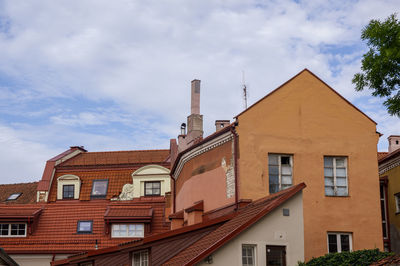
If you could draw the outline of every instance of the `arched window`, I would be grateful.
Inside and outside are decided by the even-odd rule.
[[[79,199],[80,192],[81,182],[80,178],[78,176],[67,174],[69,175],[64,175],[57,178],[57,198],[58,200],[67,199]]]

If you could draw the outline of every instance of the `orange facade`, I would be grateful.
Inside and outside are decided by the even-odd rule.
[[[352,250],[378,248],[382,249],[382,237],[380,217],[378,166],[376,162],[377,144],[379,136],[376,131],[376,124],[309,71],[305,70],[248,109],[237,117],[240,155],[239,162],[239,198],[257,199],[269,193],[269,166],[268,158],[270,154],[280,154],[289,155],[292,161],[292,184],[304,182],[308,185],[303,193],[305,248],[305,260],[328,253],[327,240],[327,232],[340,232],[351,233]],[[346,171],[347,183],[342,189],[348,191],[338,195],[325,195],[324,158],[341,158],[345,163],[344,170]]]

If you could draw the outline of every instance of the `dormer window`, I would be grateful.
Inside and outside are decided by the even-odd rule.
[[[57,198],[58,200],[67,199],[79,199],[80,189],[81,185],[81,181],[79,177],[74,175],[64,175],[57,178]]]
[[[145,196],[160,196],[161,192],[161,182],[159,181],[154,181],[148,182],[149,181],[145,182]]]
[[[106,179],[104,180],[93,180],[92,190],[91,194],[91,198],[105,198],[107,194],[108,182],[108,180]]]
[[[20,197],[20,195],[23,193],[14,193],[10,195],[7,199],[7,201],[10,201],[15,200]]]
[[[74,191],[75,185],[63,185],[63,199],[73,199],[74,197]]]

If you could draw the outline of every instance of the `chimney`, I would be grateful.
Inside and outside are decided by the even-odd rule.
[[[188,116],[187,121],[187,137],[186,142],[188,146],[192,145],[194,140],[203,138],[203,117],[200,113],[200,80],[195,79],[191,83],[191,114]]]
[[[388,138],[389,145],[388,152],[390,153],[400,148],[400,135],[390,135]]]
[[[216,128],[216,132],[228,126],[229,126],[230,122],[230,120],[216,120],[215,123]]]
[[[202,222],[202,218],[204,210],[204,203],[202,199],[201,201],[195,202],[196,203],[192,206],[186,209],[185,208],[185,212],[187,213],[187,224],[188,226]]]

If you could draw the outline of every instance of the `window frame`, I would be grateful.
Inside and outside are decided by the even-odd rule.
[[[161,196],[161,181],[157,180],[159,181],[144,181],[144,196]],[[150,184],[158,183],[159,185],[159,192],[158,194],[154,194],[153,192],[150,194],[147,193],[146,185],[152,183]],[[152,188],[152,192],[154,189],[155,188]]]
[[[22,192],[16,192],[18,193],[13,193],[9,195],[9,197],[5,200],[8,201],[13,201],[18,199],[22,194]],[[14,197],[15,198],[11,198],[13,195]],[[14,196],[15,194],[17,196]]]
[[[253,266],[257,265],[256,258],[257,260],[257,255],[256,253],[257,249],[257,245],[255,244],[248,244],[246,243],[241,245],[241,261],[240,265],[246,265]],[[243,259],[244,255],[243,250],[244,252],[244,248],[251,248],[252,252],[252,256],[253,262],[252,264],[243,264]],[[248,257],[247,255],[246,257]]]
[[[92,234],[93,232],[93,220],[78,220],[77,225],[77,234]],[[84,223],[82,222],[90,222],[90,231],[80,231],[79,229],[80,227],[80,223]]]
[[[75,198],[75,184],[63,184],[62,187],[63,191],[62,195],[62,199],[68,199],[66,200],[73,199]],[[72,193],[72,197],[65,197],[65,192],[64,187],[73,187]]]
[[[90,197],[93,198],[106,198],[107,196],[109,181],[109,179],[96,179],[92,180],[92,186],[91,193]],[[103,182],[106,181],[106,183],[105,194],[93,194],[93,191],[95,187],[95,183],[98,182]]]
[[[396,210],[395,214],[398,215],[396,214],[400,214],[400,192],[394,194],[395,200],[395,204]]]
[[[25,237],[27,236],[27,232],[28,226],[27,228],[27,223],[22,223],[24,222],[19,223],[15,222],[13,223],[0,223],[1,225],[6,224],[8,225],[8,234],[6,235],[1,235],[0,233],[0,237]],[[24,233],[25,231],[24,235],[12,235],[11,232],[12,229],[11,228],[12,225],[17,225],[15,224],[19,225],[23,224],[25,228],[24,229]]]
[[[330,197],[348,197],[349,195],[349,184],[348,179],[349,181],[348,174],[348,156],[336,156],[324,155],[323,158],[324,179],[324,192],[325,196]],[[337,185],[337,176],[336,171],[337,173],[336,160],[338,159],[344,159],[345,169],[346,190],[346,194],[344,195],[338,195],[337,190],[338,186]],[[330,177],[325,176],[325,169],[328,168],[332,168],[332,172],[333,178],[333,195],[328,195],[326,191],[326,179]],[[325,158],[332,158],[333,160],[332,167],[326,167],[325,164]],[[332,186],[328,186],[328,187],[332,187]],[[342,187],[344,186],[340,186],[338,187]]]
[[[111,225],[111,238],[144,238],[145,231],[145,227],[144,223],[114,223],[112,224]],[[129,225],[133,225],[138,226],[136,225],[141,225],[143,230],[141,230],[142,234],[139,236],[133,235],[135,236],[129,236]],[[114,235],[114,231],[118,231],[117,230],[113,228],[118,225],[118,226],[123,225],[127,225],[126,235],[122,236],[118,236]],[[135,231],[136,233],[136,230]]]
[[[353,243],[352,245],[353,240],[352,233],[350,232],[327,232],[327,248],[328,254],[339,253],[343,252],[342,251],[342,245],[340,240],[340,236],[342,235],[346,235],[349,236],[349,250],[350,252],[353,251]],[[330,252],[329,249],[329,235],[336,235],[336,238],[337,252]],[[344,252],[346,252],[345,250]]]
[[[147,250],[136,251],[131,253],[132,259],[131,257],[132,266],[148,266],[150,265],[149,260],[149,250],[145,249]],[[139,265],[137,264],[135,264],[135,254],[138,254],[140,258],[138,259],[140,260]]]
[[[268,153],[268,175],[269,193],[271,194],[276,193],[285,189],[287,188],[282,188],[282,175],[283,177],[282,170],[282,157],[289,157],[289,160],[291,172],[291,183],[289,187],[293,186],[293,170],[294,160],[294,156],[293,154],[275,153]],[[270,166],[278,166],[278,191],[274,192],[271,192],[270,175]],[[278,156],[278,165],[272,164],[271,163],[270,156]]]

